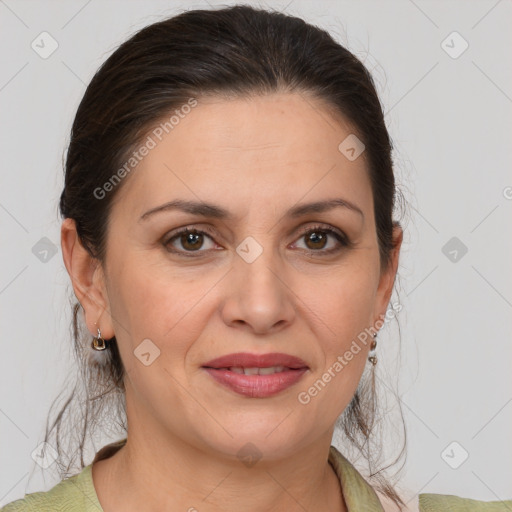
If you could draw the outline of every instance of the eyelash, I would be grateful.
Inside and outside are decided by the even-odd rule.
[[[343,249],[351,248],[354,244],[346,235],[331,228],[322,226],[318,224],[319,225],[309,226],[301,229],[299,239],[311,233],[320,231],[321,232],[332,236],[339,242],[340,246],[326,250],[322,249],[316,250],[310,250],[302,249],[311,255],[329,255],[340,251]],[[172,233],[172,236],[162,243],[169,252],[181,255],[185,257],[200,257],[201,253],[208,252],[203,250],[193,251],[185,251],[173,249],[169,249],[169,243],[185,234],[190,233],[209,236],[211,239],[215,233],[213,229],[208,227],[201,230],[193,227],[186,227]]]

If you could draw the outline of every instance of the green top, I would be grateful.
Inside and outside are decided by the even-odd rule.
[[[103,512],[94,487],[92,476],[92,466],[94,462],[111,456],[126,443],[126,438],[102,448],[96,455],[93,462],[87,466],[78,474],[62,481],[46,492],[37,492],[28,494],[23,498],[15,501],[3,507],[0,512]],[[370,512],[386,512],[375,491],[372,487],[355,468],[335,447],[331,445],[328,460],[340,480],[343,496],[349,512],[361,511]],[[450,495],[428,494],[420,494],[418,501],[420,512],[499,512],[512,511],[512,500],[487,502],[462,498]]]

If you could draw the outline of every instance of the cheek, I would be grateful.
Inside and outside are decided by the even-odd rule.
[[[319,328],[323,334],[316,333],[321,353],[321,364],[308,380],[307,386],[303,386],[300,390],[303,394],[298,397],[299,403],[307,409],[312,416],[319,418],[328,425],[332,424],[349,404],[357,388],[366,364],[371,335],[366,329],[371,326],[373,299],[372,287],[361,288],[350,279],[340,279],[322,294],[317,291],[314,298],[317,302],[310,308],[322,321],[324,325]]]
[[[355,264],[349,260],[342,265],[330,268],[325,274],[305,277],[301,276],[301,295],[305,303],[313,313],[317,315],[324,323],[328,337],[335,339],[335,343],[328,344],[331,349],[343,349],[345,343],[350,344],[351,339],[372,325],[376,289],[378,284],[376,275],[371,262],[363,262],[363,258],[359,258],[359,262]],[[306,309],[304,314],[308,314]]]
[[[301,278],[303,284],[302,293],[307,305],[303,312],[313,322],[315,317],[320,319],[316,335],[321,353],[320,365],[314,373],[308,383],[310,389],[300,389],[308,394],[310,401],[309,405],[316,415],[324,416],[333,422],[349,403],[356,390],[367,361],[367,356],[372,337],[368,327],[372,327],[376,284],[375,268],[371,260],[366,261],[364,257],[360,257],[356,260],[347,260],[344,265],[329,269],[329,275],[316,276],[315,280]]]
[[[122,354],[128,356],[127,367],[134,350],[147,338],[157,346],[167,364],[172,359],[183,362],[184,353],[189,349],[204,327],[201,323],[201,319],[207,319],[207,314],[202,314],[206,301],[201,300],[218,280],[218,276],[207,276],[193,279],[191,275],[169,271],[169,267],[160,263],[152,264],[145,258],[137,256],[125,259],[112,274],[109,293],[112,315]]]
[[[115,329],[120,353],[126,372],[131,395],[142,397],[147,406],[151,408],[154,416],[160,417],[161,421],[172,421],[166,416],[168,409],[161,406],[162,399],[171,410],[182,408],[187,396],[179,384],[185,381],[184,364],[188,352],[204,326],[198,324],[207,315],[201,315],[201,304],[198,300],[198,294],[206,292],[200,282],[176,277],[165,277],[162,269],[157,271],[155,266],[141,264],[123,265],[123,270],[118,272],[112,280],[112,287],[115,292],[112,300]]]

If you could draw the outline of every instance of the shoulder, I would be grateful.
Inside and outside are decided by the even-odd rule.
[[[444,511],[451,512],[501,512],[512,511],[512,500],[496,501],[482,501],[459,497],[453,495],[431,494],[419,494],[419,506],[420,512],[440,512]]]
[[[62,481],[46,492],[36,492],[25,495],[25,497],[10,503],[1,508],[0,512],[87,512],[91,511],[98,512],[102,510],[99,504],[92,485],[91,464],[83,469],[80,473]]]
[[[512,500],[500,501],[482,501],[465,498],[453,495],[431,494],[421,494],[415,496],[411,493],[402,493],[401,497],[406,506],[399,509],[397,505],[381,493],[376,491],[382,506],[384,512],[512,512]]]
[[[485,502],[451,495],[433,494],[419,494],[409,489],[404,489],[399,486],[394,486],[405,506],[400,507],[393,501],[382,493],[378,488],[374,488],[341,453],[335,446],[331,446],[329,458],[341,482],[345,500],[350,510],[363,510],[361,505],[365,505],[365,510],[375,510],[381,512],[512,512],[512,500]]]

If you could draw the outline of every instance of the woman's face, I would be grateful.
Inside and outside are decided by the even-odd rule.
[[[371,190],[364,153],[354,159],[360,146],[350,151],[351,138],[339,149],[340,144],[353,133],[348,125],[335,121],[317,101],[298,94],[276,94],[244,100],[203,99],[171,129],[149,132],[155,144],[122,184],[111,213],[104,271],[100,280],[107,310],[99,323],[104,339],[116,335],[125,369],[129,429],[183,441],[199,448],[233,456],[250,441],[265,458],[281,457],[331,434],[335,421],[353,397],[367,360],[371,337],[340,369],[336,365],[361,334],[384,315],[392,289],[398,252],[388,273],[381,273]],[[234,353],[285,354],[301,359],[308,369],[279,372],[281,376],[241,376],[237,371],[205,369],[206,362]],[[209,204],[216,208],[192,212],[193,208],[171,208],[150,214],[146,213],[174,201]],[[354,207],[317,208],[290,214],[304,205],[342,199]],[[280,388],[276,381],[293,374],[289,387]],[[222,373],[234,385],[229,387],[217,379]],[[183,227],[200,234],[175,235]],[[89,312],[93,323],[102,312]],[[307,391],[320,379],[316,393]]]

